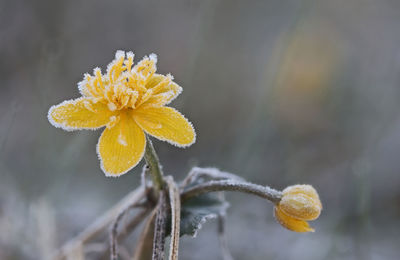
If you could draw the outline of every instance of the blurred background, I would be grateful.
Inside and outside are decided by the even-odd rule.
[[[227,198],[231,201],[226,229],[228,244],[235,259],[399,259],[400,223],[400,0],[341,0],[329,1],[307,0],[255,0],[107,1],[0,0],[0,259],[49,259],[53,251],[84,228],[126,194],[139,185],[141,165],[120,178],[106,178],[100,169],[95,147],[101,131],[66,132],[51,126],[47,120],[47,112],[50,106],[78,96],[77,84],[85,73],[97,66],[104,68],[114,57],[115,50],[134,50],[137,60],[153,51],[159,55],[158,69],[160,73],[172,73],[184,91],[173,104],[192,121],[197,131],[198,141],[188,149],[180,149],[159,141],[154,141],[166,173],[181,180],[193,166],[213,166],[239,175],[251,181],[281,189],[289,185],[300,183],[311,183],[319,192],[324,208],[322,215],[312,224],[316,229],[316,233],[300,234],[285,230],[274,220],[270,203],[248,195],[228,193]],[[182,237],[180,259],[221,259],[216,232],[216,220],[203,225],[196,239]]]

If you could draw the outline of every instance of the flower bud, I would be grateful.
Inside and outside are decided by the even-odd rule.
[[[292,231],[299,232],[306,232],[315,231],[308,225],[307,221],[314,220],[319,217],[322,207],[318,194],[314,188],[310,185],[293,185],[295,186],[290,186],[283,190],[283,195],[281,201],[276,205],[274,213],[276,218],[281,225]]]

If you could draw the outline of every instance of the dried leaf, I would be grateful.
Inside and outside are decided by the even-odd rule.
[[[134,253],[133,260],[151,260],[152,258],[153,241],[154,233],[154,226],[157,210],[155,208],[147,220],[141,234],[140,235]]]
[[[177,260],[178,258],[179,249],[180,227],[181,205],[180,196],[180,192],[178,187],[171,176],[167,176],[169,177],[165,178],[168,185],[169,191],[169,197],[171,208],[171,238],[169,254],[169,260]]]

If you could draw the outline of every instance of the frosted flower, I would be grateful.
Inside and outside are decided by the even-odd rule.
[[[312,232],[315,230],[310,227],[307,221],[314,220],[318,218],[322,209],[322,205],[319,198],[318,194],[314,188],[310,185],[293,185],[295,186],[290,186],[283,190],[283,195],[281,200],[275,208],[274,211],[275,216],[279,223],[286,228],[292,231],[299,232]]]
[[[108,65],[106,73],[102,74],[100,68],[95,68],[93,74],[85,74],[83,80],[77,84],[82,97],[76,99],[65,101],[58,105],[51,107],[48,113],[48,118],[51,124],[66,130],[97,129],[105,126],[105,129],[101,135],[97,145],[97,152],[101,163],[101,167],[107,176],[120,176],[136,166],[144,154],[146,143],[145,133],[180,147],[187,147],[195,142],[195,132],[190,122],[181,114],[173,108],[166,106],[181,93],[182,88],[173,82],[173,76],[156,74],[156,66],[157,58],[155,54],[145,57],[137,64],[133,66],[134,53],[130,52],[117,51],[114,60]]]

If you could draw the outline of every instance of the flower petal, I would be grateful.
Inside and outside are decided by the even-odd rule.
[[[294,218],[284,213],[279,207],[274,207],[274,213],[275,217],[280,224],[284,227],[292,231],[297,232],[314,232],[314,229],[309,226],[308,222]]]
[[[143,106],[155,106],[159,107],[168,104],[178,96],[182,92],[182,88],[172,81],[173,77],[170,75],[165,76],[159,74],[155,74],[148,80],[150,81],[146,84],[146,88],[152,92],[152,96],[144,102]]]
[[[107,176],[120,176],[136,166],[143,156],[146,144],[145,135],[143,131],[135,122],[132,117],[131,112],[121,112],[119,120],[112,128],[106,128],[100,138],[97,147],[97,152],[101,161],[101,167]]]
[[[52,106],[49,110],[48,115],[48,119],[53,126],[59,127],[65,130],[92,129],[96,129],[106,125],[110,120],[114,113],[109,110],[105,104],[99,102],[95,102],[90,98],[83,97],[77,99],[65,101],[58,105]]]
[[[137,124],[144,130],[149,134],[161,140],[166,141],[177,146],[181,147],[185,147],[190,145],[195,142],[196,135],[191,123],[187,120],[184,116],[174,109],[170,107],[140,107],[134,111],[133,116]]]

